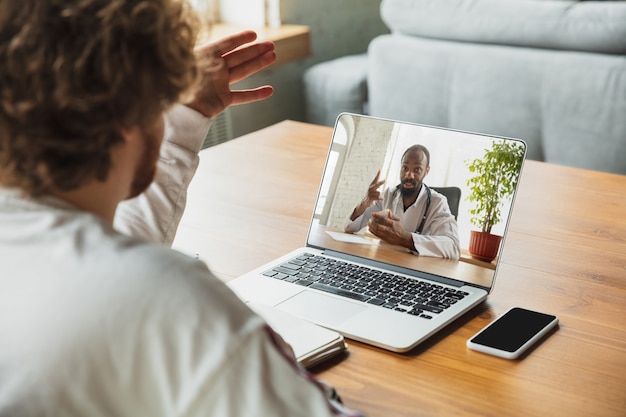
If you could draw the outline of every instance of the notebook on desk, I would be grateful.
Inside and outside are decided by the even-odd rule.
[[[360,115],[343,113],[337,119],[307,237],[306,245],[227,283],[242,300],[271,307],[338,332],[348,338],[397,352],[408,351],[440,330],[486,299],[494,286],[519,177],[526,152],[526,144],[521,140],[433,127]],[[475,204],[467,199],[470,194],[471,162],[482,158],[494,146],[504,145],[515,152],[518,167],[511,177],[499,179],[514,185],[510,196],[499,202],[500,219],[490,232],[501,237],[493,260],[469,252],[471,231],[477,228],[470,221]],[[449,186],[461,191],[461,198],[455,197],[453,215],[444,192]]]
[[[268,305],[249,301],[248,306],[258,314],[263,317],[272,328],[276,332],[289,344],[293,351],[295,357],[302,366],[309,368],[338,355],[346,351],[347,347],[343,336],[339,333],[298,318],[290,314]]]

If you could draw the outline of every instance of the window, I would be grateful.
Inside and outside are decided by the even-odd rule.
[[[277,27],[281,25],[280,12],[280,0],[190,0],[193,5],[197,9],[204,15],[210,18],[212,21],[256,28],[268,26],[273,27]]]

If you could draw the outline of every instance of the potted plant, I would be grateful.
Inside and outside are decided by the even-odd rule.
[[[524,154],[524,148],[516,141],[494,140],[490,148],[486,149],[482,157],[468,163],[468,170],[474,175],[466,181],[471,190],[467,200],[475,204],[470,211],[472,224],[478,227],[481,231],[471,230],[469,250],[471,256],[482,261],[491,262],[497,257],[502,237],[491,233],[492,227],[500,222],[502,209],[505,201],[510,201],[517,184]]]

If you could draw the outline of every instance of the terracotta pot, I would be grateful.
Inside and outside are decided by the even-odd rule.
[[[490,234],[490,233],[475,231],[471,231],[469,250],[471,256],[476,259],[487,262],[491,262],[496,258],[498,254],[502,236]]]

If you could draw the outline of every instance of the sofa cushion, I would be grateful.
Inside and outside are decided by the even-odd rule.
[[[423,37],[467,42],[511,45],[614,54],[626,54],[626,1],[608,1],[520,0],[383,0],[381,4],[381,16],[392,32]]]

